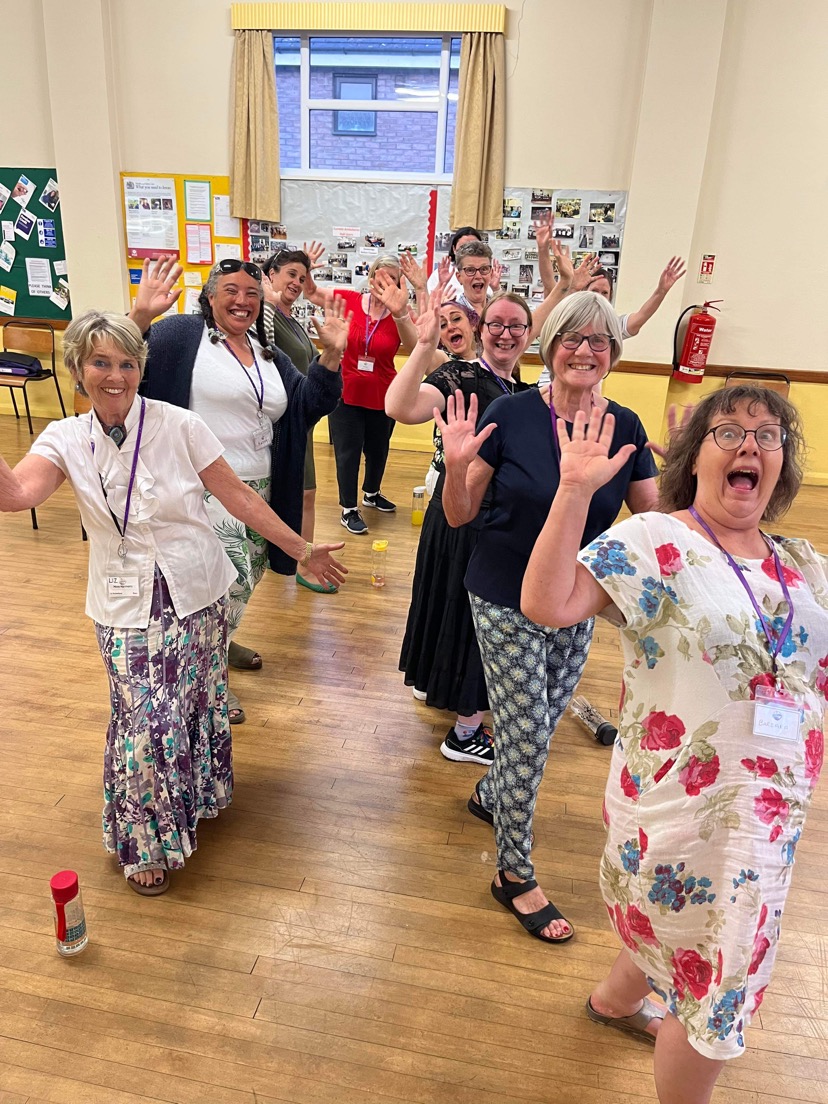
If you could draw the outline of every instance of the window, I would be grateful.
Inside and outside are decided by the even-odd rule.
[[[333,79],[335,99],[360,100],[375,100],[377,93],[377,77],[373,75],[366,75],[335,73]],[[333,130],[334,135],[343,135],[354,134],[376,137],[376,112],[341,110],[334,113]]]
[[[274,36],[274,56],[280,124],[280,166],[283,177],[347,179],[450,181],[453,167],[455,121],[459,80],[460,38],[449,34],[429,37],[343,36],[314,34],[290,37]]]

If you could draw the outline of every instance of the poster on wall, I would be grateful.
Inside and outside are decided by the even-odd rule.
[[[178,223],[176,206],[175,183],[174,178],[154,177],[124,176],[123,180],[126,220],[127,254],[130,258],[143,258],[164,255],[177,255],[179,251]]]

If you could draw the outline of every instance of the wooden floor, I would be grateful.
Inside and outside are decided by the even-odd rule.
[[[643,1104],[654,1099],[650,1048],[586,1021],[583,1000],[618,950],[597,891],[601,799],[609,756],[567,717],[560,726],[539,802],[535,858],[540,882],[578,930],[573,943],[556,949],[534,941],[492,900],[493,836],[464,806],[480,769],[446,762],[437,750],[450,718],[413,701],[396,668],[418,533],[409,523],[410,489],[423,478],[426,457],[393,452],[384,490],[402,505],[398,516],[368,516],[372,535],[390,539],[388,585],[379,592],[369,585],[369,539],[347,536],[348,585],[337,595],[321,597],[269,573],[252,602],[242,639],[263,652],[266,667],[234,678],[249,721],[234,729],[236,790],[232,809],[200,827],[198,852],[162,899],[142,899],[130,891],[100,843],[102,747],[108,715],[106,682],[91,626],[82,613],[87,560],[70,491],[64,489],[39,511],[40,531],[33,533],[27,515],[3,516],[0,527],[6,581],[0,615],[2,801],[0,823],[0,1104],[135,1104],[160,1101],[178,1104],[454,1104]],[[828,794],[822,785],[801,845],[776,972],[743,1058],[728,1064],[715,1097],[717,1104],[828,1102],[828,943],[824,855],[828,849]],[[54,950],[47,879],[63,866],[80,872],[91,942],[78,960],[62,960]],[[582,687],[594,702],[613,716],[621,665],[615,633],[600,626]],[[828,549],[827,490],[805,489],[786,527]],[[321,483],[318,537],[340,538],[329,449],[316,446]],[[1,417],[0,452],[13,461],[29,446],[24,423]]]

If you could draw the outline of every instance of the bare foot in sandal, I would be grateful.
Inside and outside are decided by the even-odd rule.
[[[527,915],[538,912],[547,906],[550,902],[541,888],[538,886],[512,899],[513,908],[522,914]],[[561,920],[553,920],[537,933],[541,937],[553,940],[559,940],[571,935],[572,929],[568,922]],[[521,880],[504,872],[507,883],[519,883]],[[500,886],[501,882],[500,872],[495,875],[495,884]]]

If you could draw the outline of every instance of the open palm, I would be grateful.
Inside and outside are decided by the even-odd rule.
[[[441,434],[445,466],[458,465],[468,466],[477,455],[482,444],[497,427],[493,422],[488,425],[478,434],[475,433],[478,413],[478,403],[476,395],[471,394],[467,412],[462,392],[458,390],[446,400],[445,419],[438,409],[434,408],[434,417]]]
[[[567,431],[565,422],[559,418],[557,422],[558,439],[561,451],[560,468],[560,486],[587,491],[591,495],[611,480],[621,469],[636,449],[635,444],[627,444],[621,447],[615,455],[610,458],[609,453],[614,433],[615,419],[612,414],[603,415],[599,409],[593,408],[589,419],[583,411],[576,412],[571,438]]]

